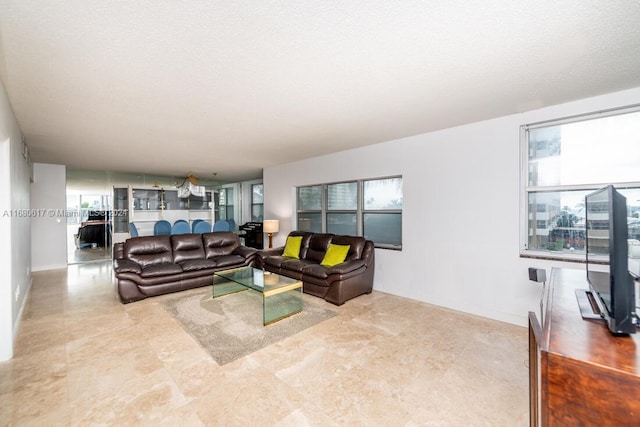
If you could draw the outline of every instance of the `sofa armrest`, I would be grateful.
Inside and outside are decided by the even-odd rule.
[[[234,255],[239,255],[247,259],[255,255],[257,251],[257,249],[244,246],[238,246],[233,252]]]
[[[137,263],[131,260],[127,259],[115,259],[113,263],[113,268],[116,273],[130,273],[141,274],[142,270],[141,266]]]
[[[112,251],[112,257],[114,260],[117,259],[124,259],[124,243],[122,242],[117,242],[119,243],[114,243]]]
[[[259,256],[263,259],[270,256],[280,256],[283,254],[284,250],[284,246],[281,247],[268,249],[258,251]]]

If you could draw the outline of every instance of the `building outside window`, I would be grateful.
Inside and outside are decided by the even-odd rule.
[[[264,218],[264,188],[263,184],[254,184],[251,186],[252,190],[251,215],[251,221],[256,222],[262,222]]]
[[[521,253],[525,255],[550,255],[561,259],[584,258],[585,248],[585,212],[584,199],[586,195],[611,183],[627,199],[629,238],[640,239],[640,105],[630,108],[606,111],[593,114],[522,126],[521,133],[523,199],[522,220]]]
[[[377,247],[401,249],[402,245],[402,177],[388,177],[390,178],[371,179],[297,187],[297,229],[302,231],[321,232],[343,235],[358,235],[374,241]]]

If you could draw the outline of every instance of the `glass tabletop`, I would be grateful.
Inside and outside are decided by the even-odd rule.
[[[243,267],[234,269],[215,272],[214,275],[240,284],[250,288],[264,293],[268,293],[298,283],[299,280],[290,278],[251,267]]]

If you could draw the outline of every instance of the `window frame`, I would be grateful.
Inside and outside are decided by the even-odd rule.
[[[547,259],[583,263],[585,262],[585,256],[582,252],[576,254],[555,252],[538,249],[529,249],[529,215],[531,206],[529,202],[531,194],[550,193],[555,192],[559,193],[575,191],[595,191],[610,183],[618,189],[640,189],[640,181],[606,182],[602,183],[557,185],[529,185],[529,132],[532,130],[582,122],[640,112],[640,103],[626,106],[607,109],[581,114],[526,124],[520,125],[520,234],[519,251],[521,257]]]
[[[319,214],[321,219],[321,233],[328,233],[328,215],[335,214],[355,214],[356,220],[356,236],[364,236],[364,216],[367,214],[399,214],[402,221],[403,209],[364,209],[364,182],[392,179],[400,179],[404,183],[402,174],[389,176],[361,179],[355,179],[318,184],[303,185],[295,187],[295,213],[296,229],[299,229],[299,219],[301,214]],[[328,204],[328,188],[332,185],[346,184],[357,183],[357,205],[356,209],[329,209]],[[321,187],[321,205],[320,209],[299,209],[300,203],[300,188]],[[374,242],[376,248],[396,250],[402,250],[403,237],[401,228],[400,235],[400,245],[384,243]]]

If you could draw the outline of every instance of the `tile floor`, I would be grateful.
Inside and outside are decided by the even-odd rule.
[[[14,360],[0,364],[0,425],[55,425],[284,426],[523,426],[528,425],[527,329],[444,309],[379,292],[359,297],[336,309],[339,315],[303,332],[222,367],[217,365],[159,304],[166,295],[122,306],[115,296],[110,262],[73,265],[66,269],[36,273],[19,332]]]

